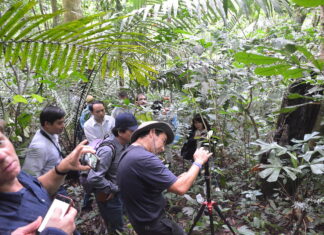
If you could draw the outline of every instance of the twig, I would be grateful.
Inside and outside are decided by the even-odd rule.
[[[301,226],[303,222],[306,215],[306,210],[303,210],[302,214],[298,220],[297,225],[295,229],[292,234],[294,235],[298,235],[299,229]]]

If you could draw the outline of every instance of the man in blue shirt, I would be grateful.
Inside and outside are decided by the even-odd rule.
[[[120,188],[120,192],[128,214],[129,219],[135,230],[140,235],[181,235],[185,234],[182,228],[173,221],[167,218],[164,211],[165,203],[162,193],[165,190],[181,195],[185,194],[192,185],[198,174],[202,166],[209,158],[212,154],[202,148],[198,149],[194,155],[195,161],[189,170],[178,177],[175,176],[169,169],[165,167],[160,159],[156,155],[164,150],[166,144],[172,143],[174,136],[170,125],[164,122],[151,121],[141,124],[131,137],[131,144],[122,155],[118,167],[117,181]]]
[[[82,166],[79,161],[79,158],[81,154],[88,152],[94,153],[94,150],[90,147],[85,145],[86,141],[85,141],[80,144],[65,158],[53,169],[48,171],[47,173],[37,178],[37,179],[21,171],[20,163],[18,157],[12,144],[6,136],[0,131],[0,234],[6,234],[18,228],[34,222],[39,216],[45,216],[52,202],[52,197],[57,191],[59,187],[63,184],[65,176],[69,170],[89,170],[90,166]]]
[[[71,207],[68,212],[64,215],[62,215],[62,211],[61,210],[57,208],[55,209],[53,214],[47,223],[46,227],[45,228],[40,234],[41,235],[67,235],[72,234],[76,227],[75,222],[75,218],[77,214],[77,210],[75,208]],[[38,217],[35,221],[25,226],[21,227],[20,227],[11,233],[11,235],[28,235],[35,234],[35,232],[39,227],[41,225],[42,219],[41,217]],[[1,235],[5,235],[2,232]],[[10,234],[10,232],[7,233]]]

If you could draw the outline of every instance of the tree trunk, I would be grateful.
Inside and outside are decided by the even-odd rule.
[[[64,15],[64,22],[68,22],[82,18],[83,16],[81,5],[81,0],[63,0],[63,9],[65,10]]]
[[[56,13],[54,12],[58,11],[58,5],[57,0],[51,0],[52,13]],[[53,27],[57,26],[59,23],[59,15],[56,15],[53,20]]]
[[[323,38],[324,32],[324,6],[320,6],[320,18],[321,34]],[[319,59],[324,60],[324,44],[322,41],[320,52]]]
[[[46,14],[44,12],[43,3],[42,5],[42,0],[40,0],[38,1],[40,10],[42,15]],[[45,25],[44,23],[46,29],[48,29],[49,28],[47,22],[45,22]]]
[[[315,104],[308,104],[298,108],[294,112],[280,114],[278,118],[274,139],[279,145],[283,146],[292,144],[291,140],[294,138],[300,140],[304,138],[304,135],[317,131],[324,133],[324,127],[322,122],[324,111],[323,101]],[[297,81],[288,88],[288,94],[295,93],[305,96],[307,96],[307,92],[314,86],[310,84],[306,84],[302,81]],[[285,96],[282,102],[281,108],[306,103],[310,101],[304,98],[294,99],[289,99]],[[263,195],[268,196],[274,193],[274,188],[279,186],[277,183],[270,183],[266,181],[263,181],[262,186]],[[300,182],[290,180],[285,186],[285,191],[292,195],[296,192],[297,187]],[[324,35],[324,6],[320,6],[320,16],[321,34]],[[320,46],[320,50],[319,59],[324,60],[324,42]],[[268,154],[263,154],[261,157],[261,163],[267,163]],[[315,81],[317,73],[310,74]],[[324,92],[318,92],[321,94]]]

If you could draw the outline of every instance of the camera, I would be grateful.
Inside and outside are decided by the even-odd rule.
[[[95,172],[97,170],[100,162],[100,160],[98,156],[94,154],[90,153],[86,153],[81,156],[80,161],[82,165],[86,165],[90,166]]]

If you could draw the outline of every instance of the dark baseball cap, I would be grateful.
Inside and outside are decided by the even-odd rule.
[[[133,114],[129,113],[125,112],[127,113],[122,113],[118,115],[117,116],[115,119],[115,128],[128,129],[132,131],[135,131],[137,129],[138,125],[137,121]]]

